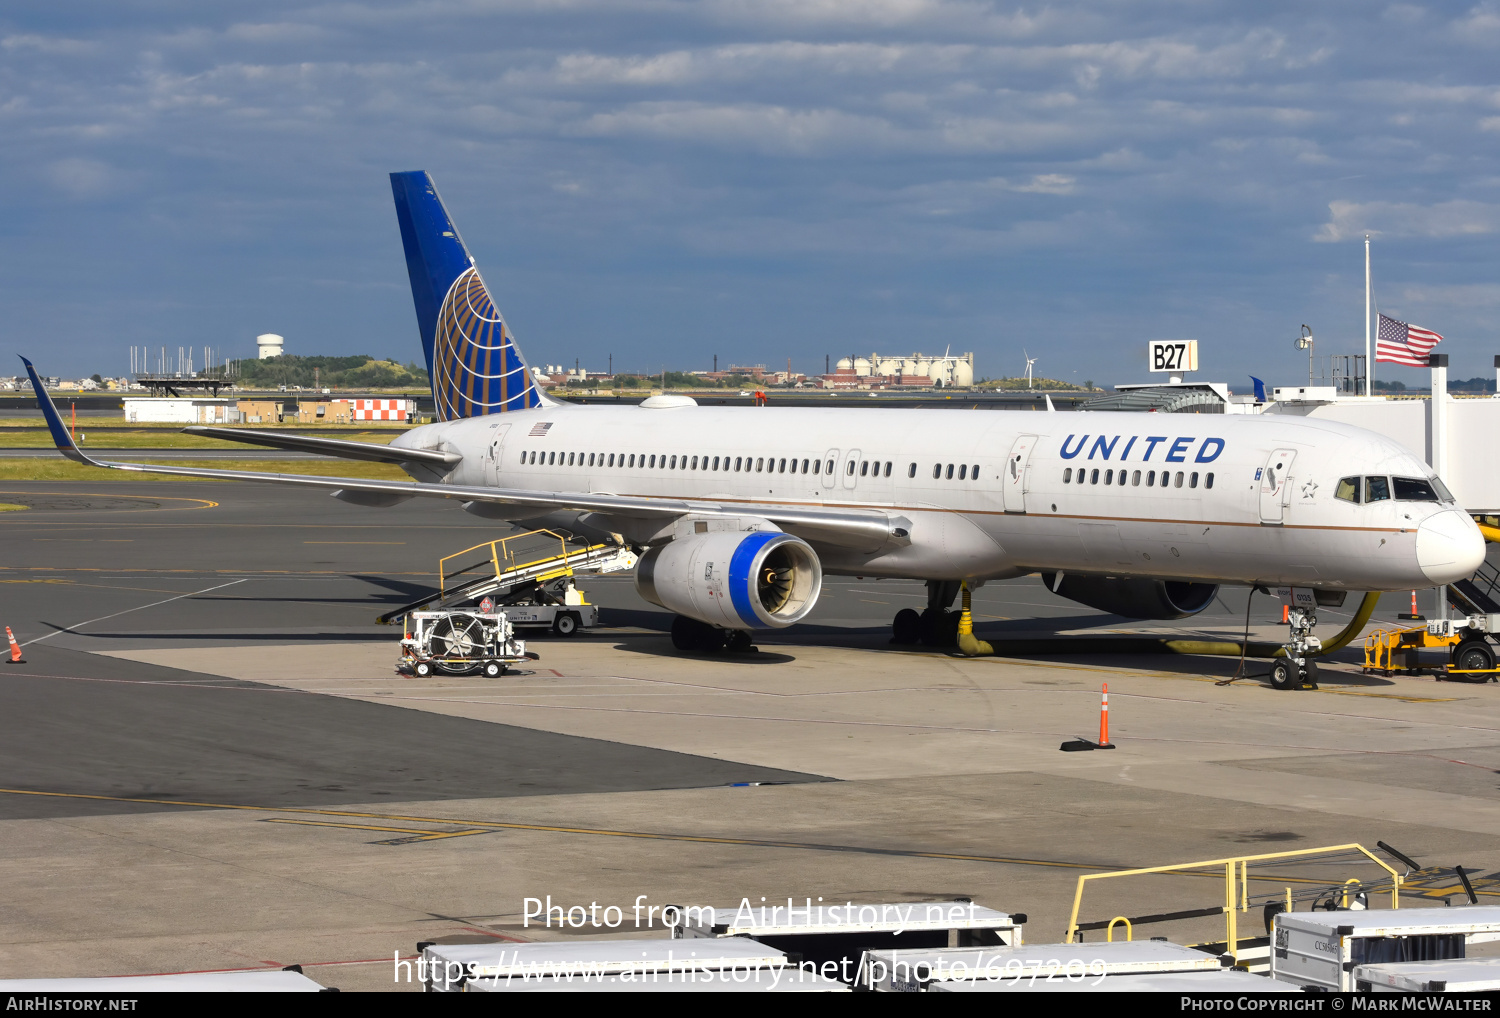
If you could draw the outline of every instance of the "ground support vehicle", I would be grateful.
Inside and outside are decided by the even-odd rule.
[[[435,674],[458,675],[481,674],[490,678],[503,676],[510,667],[538,658],[536,654],[526,652],[524,642],[515,639],[514,628],[502,612],[491,612],[438,610],[411,612],[407,617],[407,632],[401,642],[402,655],[396,672],[424,678]]]
[[[1500,631],[1500,614],[1476,614],[1454,619],[1431,620],[1423,626],[1375,631],[1366,637],[1364,673],[1390,675],[1399,672],[1411,675],[1433,672],[1439,679],[1480,683],[1500,679],[1496,649],[1489,639]],[[1449,648],[1448,661],[1441,665],[1422,665],[1417,654],[1421,649]]]
[[[576,573],[608,573],[632,569],[638,559],[627,547],[611,541],[590,544],[552,530],[535,530],[480,544],[439,559],[439,590],[377,618],[379,624],[394,624],[419,609],[437,608],[477,610],[482,613],[503,612],[514,627],[549,628],[552,633],[565,637],[598,624],[599,607],[589,604],[575,582]]]

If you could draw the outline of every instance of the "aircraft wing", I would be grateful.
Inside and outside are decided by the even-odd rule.
[[[186,433],[217,439],[291,450],[316,453],[348,459],[392,463],[415,462],[430,463],[449,468],[462,460],[458,453],[401,448],[379,444],[277,432],[194,425],[181,429]]]
[[[691,500],[627,495],[500,488],[328,476],[226,470],[95,460],[78,448],[30,361],[22,357],[57,449],[67,459],[90,466],[120,470],[225,480],[271,483],[382,496],[439,498],[517,507],[520,516],[564,510],[575,510],[636,519],[659,519],[664,523],[685,515],[727,518],[764,518],[811,541],[868,551],[909,543],[910,520],[879,510],[826,510],[756,504],[742,505],[719,500]]]

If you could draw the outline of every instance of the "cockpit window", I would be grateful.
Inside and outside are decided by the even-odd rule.
[[[1436,491],[1441,501],[1448,502],[1455,502],[1456,500],[1452,493],[1441,480],[1435,475],[1428,479]]]
[[[1335,493],[1335,498],[1355,503],[1359,503],[1360,485],[1360,477],[1346,477],[1340,479],[1337,485]]]
[[[1390,499],[1389,478],[1382,476],[1371,476],[1365,478],[1365,495],[1364,502],[1369,503]]]
[[[1438,495],[1427,479],[1396,477],[1394,481],[1395,496],[1397,500],[1406,501],[1439,501]]]

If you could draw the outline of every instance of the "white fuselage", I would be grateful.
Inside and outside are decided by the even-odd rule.
[[[869,554],[833,547],[818,547],[825,571],[846,574],[980,581],[1045,570],[1111,576],[1383,590],[1433,586],[1469,576],[1483,559],[1483,540],[1473,521],[1451,502],[1383,500],[1364,505],[1334,497],[1341,478],[1374,476],[1428,479],[1433,472],[1404,448],[1370,431],[1320,420],[1269,416],[1085,412],[1046,413],[892,409],[563,406],[427,425],[398,438],[397,446],[457,451],[464,459],[444,480],[454,484],[711,501],[754,517],[774,506],[884,510],[911,520],[910,544]]]

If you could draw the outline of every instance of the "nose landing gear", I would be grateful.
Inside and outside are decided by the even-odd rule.
[[[1283,690],[1300,688],[1317,689],[1317,667],[1312,658],[1322,649],[1321,640],[1311,633],[1317,622],[1316,613],[1312,608],[1294,607],[1289,610],[1287,619],[1290,629],[1290,640],[1283,646],[1284,656],[1274,661],[1269,676],[1272,687]]]

